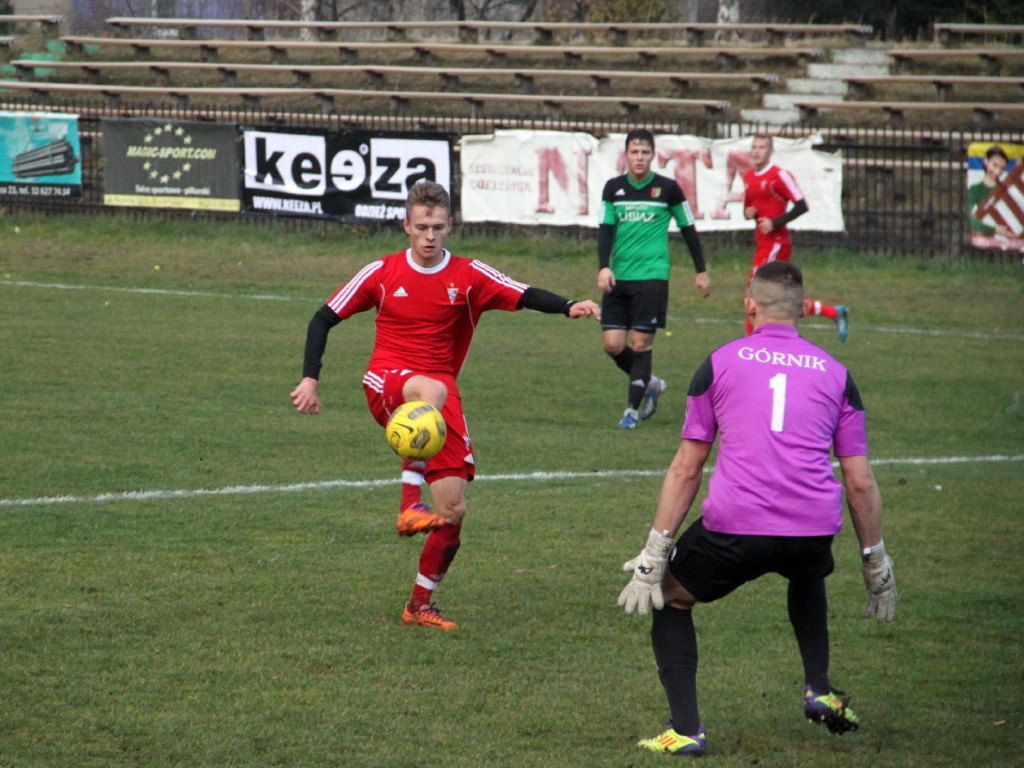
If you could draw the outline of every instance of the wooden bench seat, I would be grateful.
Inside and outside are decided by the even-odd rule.
[[[795,106],[800,110],[802,118],[806,120],[813,120],[823,112],[856,110],[862,113],[871,110],[880,110],[888,114],[894,123],[899,123],[906,112],[932,112],[936,114],[943,114],[952,111],[972,111],[979,126],[989,127],[997,123],[1001,115],[1011,113],[1015,115],[1024,114],[1024,103],[1018,102],[906,102],[884,101],[860,101],[826,102],[807,100],[795,102]]]
[[[263,39],[267,31],[311,31],[321,40],[334,40],[342,32],[384,30],[389,40],[405,40],[409,32],[420,33],[450,32],[464,42],[479,41],[481,32],[511,35],[525,35],[543,44],[551,44],[556,35],[570,36],[605,34],[613,44],[627,45],[631,35],[684,36],[691,45],[702,45],[709,36],[726,35],[765,35],[769,44],[778,46],[793,36],[850,36],[862,38],[873,35],[873,28],[867,25],[853,24],[755,23],[613,22],[529,22],[466,20],[426,21],[303,21],[228,19],[110,17],[105,22],[114,29],[130,31],[147,28],[177,30],[181,38],[196,38],[199,29],[244,29],[249,40]]]
[[[1009,77],[957,75],[923,75],[854,76],[842,78],[851,87],[850,91],[853,98],[865,98],[873,85],[882,85],[931,84],[935,87],[938,101],[945,101],[954,86],[1015,86],[1024,89],[1024,77]]]
[[[49,35],[56,35],[63,20],[63,15],[25,14],[0,14],[0,24],[39,24],[44,32]]]
[[[205,97],[219,99],[235,97],[255,105],[266,99],[288,97],[312,97],[327,111],[333,111],[340,101],[349,105],[358,100],[384,99],[392,102],[400,112],[406,112],[411,102],[418,100],[464,102],[470,106],[474,117],[482,115],[483,104],[501,102],[517,104],[529,103],[547,106],[555,117],[560,117],[564,106],[571,105],[619,106],[628,115],[634,114],[643,106],[685,111],[700,110],[710,113],[720,113],[729,107],[729,101],[649,97],[476,93],[441,91],[366,90],[333,88],[177,87],[139,86],[23,81],[0,81],[0,89],[29,92],[43,98],[56,93],[65,95],[88,96],[100,95],[115,103],[127,96],[171,99],[184,106],[193,98]]]
[[[250,40],[199,40],[91,37],[67,35],[60,38],[72,53],[80,53],[86,45],[105,47],[126,46],[132,48],[139,59],[150,58],[152,48],[197,50],[204,61],[216,61],[221,50],[267,50],[275,62],[286,63],[288,51],[336,51],[349,63],[355,63],[360,52],[404,53],[413,52],[425,63],[433,61],[437,54],[484,54],[491,60],[501,60],[510,56],[557,57],[576,63],[584,57],[611,56],[618,58],[634,57],[649,66],[661,58],[714,58],[725,67],[734,68],[742,61],[780,58],[817,59],[823,56],[822,49],[801,47],[718,47],[698,48],[683,46],[540,46],[521,44],[452,43],[367,41],[341,42],[291,40],[258,41]]]
[[[1024,24],[992,24],[970,23],[943,23],[937,22],[933,26],[935,40],[944,46],[956,43],[969,36],[1013,36],[1024,37]]]
[[[115,73],[137,71],[150,71],[155,75],[160,86],[168,86],[171,72],[194,74],[213,71],[221,75],[224,86],[237,86],[239,74],[292,74],[298,86],[309,86],[313,76],[366,76],[378,87],[383,87],[387,76],[421,76],[439,79],[445,88],[453,91],[465,77],[498,77],[512,79],[522,93],[532,93],[537,79],[590,80],[599,94],[609,94],[611,80],[626,81],[663,82],[672,85],[676,97],[685,97],[692,83],[747,85],[761,92],[777,81],[777,76],[770,73],[736,73],[635,70],[537,69],[428,67],[392,65],[322,65],[160,61],[61,61],[41,63],[37,60],[15,59],[8,63],[18,69],[22,77],[32,77],[34,70],[42,66],[50,70],[79,70],[92,82],[99,83],[103,72]]]
[[[974,58],[978,60],[986,74],[996,74],[1001,67],[1003,59],[1024,59],[1024,48],[995,48],[991,47],[983,48],[931,48],[909,49],[892,49],[885,51],[894,61],[899,71],[904,71],[908,65],[921,62],[931,64],[945,59],[960,58]]]

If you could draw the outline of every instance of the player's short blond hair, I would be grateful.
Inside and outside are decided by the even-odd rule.
[[[415,183],[410,189],[407,198],[406,209],[407,213],[412,207],[417,205],[429,208],[441,207],[451,215],[451,199],[449,193],[442,185],[432,181],[425,180]]]

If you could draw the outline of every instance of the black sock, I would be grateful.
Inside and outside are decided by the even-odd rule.
[[[827,693],[831,688],[828,674],[829,662],[829,634],[827,620],[827,596],[824,578],[803,581],[790,581],[787,600],[789,617],[795,633],[804,669],[806,683],[818,694]]]
[[[638,408],[651,378],[652,364],[652,351],[648,350],[644,352],[633,352],[633,362],[630,371],[629,404],[633,409]]]
[[[700,727],[696,685],[698,654],[697,640],[691,611],[667,607],[653,612],[651,638],[660,679],[668,697],[673,728],[681,735],[694,736]]]
[[[627,346],[620,353],[611,356],[616,365],[624,372],[628,375],[630,374],[633,366],[634,353],[632,348]]]

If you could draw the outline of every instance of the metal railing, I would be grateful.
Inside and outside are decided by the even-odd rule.
[[[656,133],[722,138],[764,132],[790,137],[820,135],[824,142],[818,149],[843,152],[842,205],[847,231],[843,233],[794,232],[794,240],[803,244],[939,257],[961,255],[970,249],[965,236],[967,148],[972,141],[1023,143],[1020,132],[917,131],[894,128],[853,129],[823,126],[771,126],[728,122],[705,116],[670,120],[643,120],[639,123]],[[413,131],[453,136],[488,133],[496,129],[586,131],[598,137],[635,128],[639,121],[621,119],[601,120],[470,118],[388,114],[347,115],[229,108],[201,108],[154,104],[131,109],[83,100],[52,101],[44,105],[30,99],[5,98],[0,104],[1,110],[78,114],[81,146],[82,195],[76,200],[46,198],[35,200],[0,198],[0,205],[10,210],[95,213],[111,210],[103,205],[102,118],[107,117],[150,117],[175,120],[198,120],[245,125],[316,127],[330,130]],[[168,209],[149,209],[131,214],[149,217],[222,217],[233,215]],[[708,233],[708,240],[724,242],[738,239],[737,233]],[[458,189],[460,178],[456,162],[452,188]]]

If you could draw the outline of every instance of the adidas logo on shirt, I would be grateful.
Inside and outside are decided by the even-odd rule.
[[[396,297],[408,297],[408,294],[404,287],[400,287],[394,291],[393,296]]]
[[[624,196],[625,194],[625,190],[621,189],[617,189],[615,193],[615,196]]]

